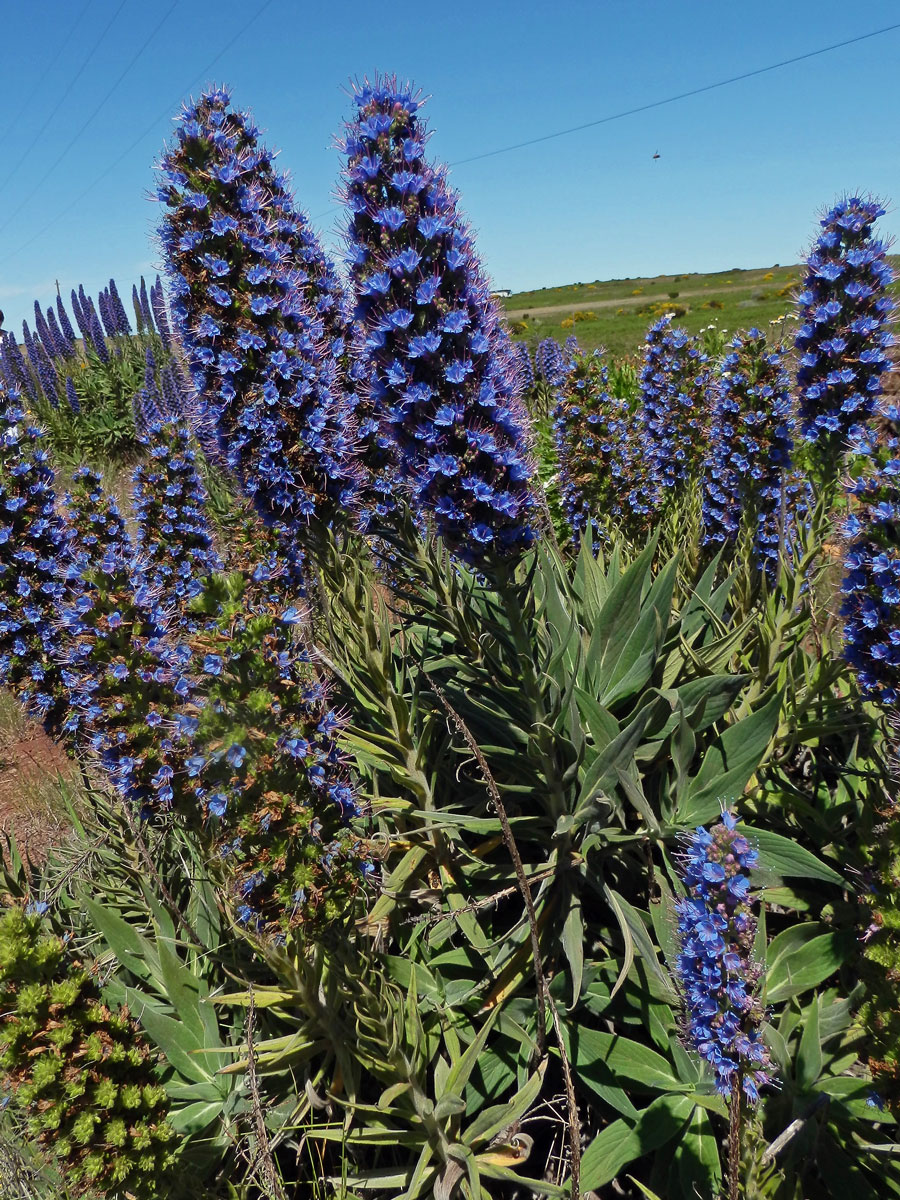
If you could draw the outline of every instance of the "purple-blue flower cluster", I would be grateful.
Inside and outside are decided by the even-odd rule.
[[[514,351],[517,387],[518,392],[523,398],[529,396],[535,385],[535,371],[531,356],[527,346],[524,342],[516,342]]]
[[[820,221],[822,229],[807,258],[807,274],[797,300],[800,325],[794,343],[800,355],[797,377],[801,431],[808,440],[819,445],[832,466],[838,462],[850,433],[873,413],[881,388],[881,376],[889,367],[887,348],[893,340],[888,326],[895,302],[886,293],[894,275],[886,258],[887,244],[873,235],[873,224],[885,211],[879,201],[853,196],[842,199]]]
[[[579,351],[572,355],[572,366],[559,388],[559,399],[554,412],[554,431],[559,467],[560,488],[565,515],[576,538],[590,528],[595,540],[604,536],[610,524],[617,525],[623,517],[623,504],[629,492],[633,457],[632,421],[628,403],[610,394],[609,368],[601,352],[586,353]]]
[[[559,387],[563,382],[568,369],[567,357],[557,341],[552,337],[547,337],[539,342],[535,351],[534,364],[535,374],[538,380],[544,382],[552,389]]]
[[[671,326],[671,317],[667,315],[652,325],[645,340],[644,359],[640,375],[642,444],[646,469],[642,483],[643,503],[636,498],[639,507],[660,508],[699,478],[708,450],[712,413],[711,379],[706,357],[695,340],[685,330]]]
[[[184,424],[165,419],[151,425],[141,439],[149,459],[137,467],[133,477],[134,512],[137,524],[136,548],[145,582],[160,592],[161,602],[176,620],[184,620],[187,603],[201,591],[205,580],[220,568],[206,512],[207,494],[198,473],[190,431]]]
[[[430,515],[451,550],[471,562],[518,553],[534,541],[534,500],[530,488],[532,471],[514,368],[500,324],[500,316],[445,171],[426,157],[427,130],[420,118],[421,96],[394,78],[386,77],[359,85],[354,92],[355,114],[345,131],[344,195],[350,213],[347,235],[350,270],[357,298],[355,353],[363,367],[359,411],[376,521],[392,509],[398,483],[408,490],[414,511]]]
[[[347,894],[361,885],[360,848],[346,821],[358,811],[346,764],[335,740],[344,722],[329,704],[327,687],[294,633],[304,614],[262,600],[258,589],[232,576],[207,591],[197,609],[204,618],[192,642],[202,695],[192,753],[185,766],[197,784],[197,798],[218,831],[221,851],[237,882],[239,921],[256,926],[325,919],[340,911]]]
[[[94,755],[124,799],[147,811],[172,808],[175,798],[173,785],[183,754],[182,740],[191,732],[191,719],[185,712],[194,692],[190,647],[169,637],[169,615],[163,605],[161,591],[150,582],[115,504],[95,474],[87,470],[78,474],[66,502],[75,530],[76,570],[59,614],[61,674],[71,710],[64,726]]]
[[[41,431],[33,425],[18,402],[18,395],[0,388],[0,684],[11,689],[30,713],[43,721],[48,730],[57,728],[65,710],[56,658],[60,644],[55,615],[65,592],[66,567],[69,559],[70,532],[56,510],[53,472],[49,465]]]
[[[736,542],[743,530],[751,536],[756,566],[772,576],[777,566],[785,528],[790,526],[792,512],[789,477],[793,447],[790,385],[783,348],[768,346],[765,335],[756,328],[734,336],[716,379],[715,404],[710,445],[703,478],[703,542],[715,548]]]
[[[351,449],[334,350],[341,319],[338,286],[300,213],[295,209],[284,179],[275,173],[272,154],[260,141],[250,117],[231,108],[229,92],[214,88],[182,112],[174,144],[164,158],[157,192],[167,211],[160,231],[169,269],[173,319],[190,358],[195,385],[214,412],[222,448],[232,469],[265,518],[288,520],[299,532],[314,518],[329,519],[336,508],[349,503],[355,485]]]
[[[843,584],[844,656],[854,669],[863,693],[888,707],[900,703],[900,408],[883,404],[878,425],[853,438],[851,445],[863,464],[862,472],[849,486],[851,509],[843,528],[846,541]]]
[[[34,331],[23,321],[22,350],[11,335],[0,341],[0,382],[24,394],[36,407],[45,402],[57,410],[64,396],[70,414],[82,415],[83,400],[89,400],[89,409],[110,403],[109,389],[79,394],[74,380],[89,382],[91,377],[83,371],[91,360],[107,367],[113,361],[107,340],[111,338],[116,358],[122,359],[135,350],[143,354],[143,347],[131,345],[131,326],[114,279],[110,279],[109,284],[99,295],[97,305],[82,287],[71,292],[71,306],[84,343],[79,348],[74,327],[61,297],[57,298],[56,305],[43,312],[36,301],[34,307]],[[151,313],[148,322],[141,320],[140,328],[156,346],[157,335],[165,350],[169,345],[161,286],[157,280],[156,292],[158,317],[162,323],[157,331]],[[114,368],[111,381],[113,393],[122,385],[122,373]]]
[[[689,841],[682,862],[682,876],[688,895],[677,904],[679,951],[677,969],[685,1001],[688,1037],[697,1051],[713,1068],[717,1091],[729,1098],[736,1077],[750,1102],[758,1101],[760,1088],[772,1082],[770,1055],[759,1030],[765,1015],[757,991],[763,968],[752,958],[757,921],[752,909],[749,872],[758,865],[758,854],[738,828],[734,815],[723,811],[720,822],[708,830],[700,826]]]

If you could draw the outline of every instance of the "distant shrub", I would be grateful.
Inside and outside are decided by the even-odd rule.
[[[678,290],[672,290],[667,293],[670,299],[674,299],[678,298],[680,294]]]
[[[574,323],[596,320],[597,318],[595,312],[589,310],[585,311],[580,311],[573,314]]]
[[[561,327],[565,329],[573,328],[575,323],[573,318],[566,318],[561,321]]]
[[[643,288],[638,288],[633,290],[631,294],[636,296],[638,295],[642,295],[643,293]]]

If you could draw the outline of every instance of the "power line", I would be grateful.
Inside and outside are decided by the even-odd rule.
[[[880,35],[900,29],[900,22],[873,31],[722,80],[572,127],[452,162],[450,166],[459,166],[523,148],[654,109],[831,52]],[[41,230],[0,261],[2,267],[32,245],[74,208],[126,158],[131,154],[171,111],[174,105],[170,105],[99,175],[61,211],[42,226]],[[210,62],[187,86],[182,94],[189,91],[197,81],[207,77],[210,70],[244,34],[249,27],[270,7],[274,0],[265,0],[262,6],[237,32]],[[331,209],[312,220],[318,220],[337,209]]]
[[[749,71],[662,99],[638,106],[578,125],[455,161],[450,166],[463,165],[534,145],[654,109],[744,80],[754,77],[899,29],[900,22],[803,54],[792,57],[767,66]]]
[[[87,68],[95,54],[124,7],[127,0],[121,0],[118,7],[113,14],[82,64],[64,91],[56,105],[39,130],[30,141],[29,146],[13,170],[0,186],[0,190],[8,185],[15,177],[30,153],[40,142],[43,135],[59,111],[83,73]]]
[[[164,109],[153,120],[116,159],[63,209],[48,221],[44,223],[39,231],[0,261],[0,266],[4,266],[15,257],[46,235],[47,230],[55,225],[83,200],[87,195],[116,169],[149,135],[157,130],[160,122],[170,115],[174,107],[181,103],[184,95],[200,80],[205,80],[212,69],[219,61],[247,31],[254,22],[263,15],[275,0],[265,0],[261,8],[249,18],[206,66],[190,82],[175,101]]]
[[[9,131],[18,128],[20,120],[28,110],[34,98],[64,52],[70,49],[72,38],[94,0],[86,0],[74,22],[62,40],[56,53],[46,66],[44,70],[15,115],[7,124],[7,132],[1,144],[9,138]]]
[[[169,8],[105,94],[73,137],[18,207],[10,213],[0,227],[1,234],[14,219],[40,191],[44,184],[83,135],[105,105],[130,72],[177,7],[179,0],[173,0]]]
[[[900,29],[900,22],[842,41],[838,43],[796,56],[719,81],[578,125],[507,146],[450,162],[449,166],[464,165],[527,147],[654,109],[740,81],[764,74],[895,30]],[[310,219],[317,222],[339,209],[332,208]]]

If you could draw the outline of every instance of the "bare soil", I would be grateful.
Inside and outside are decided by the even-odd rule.
[[[59,803],[57,784],[58,779],[71,780],[72,766],[59,745],[51,740],[38,725],[29,722],[14,735],[0,742],[0,846],[6,835],[12,836],[20,854],[36,863],[44,862],[49,847],[60,842],[66,833],[66,819]]]

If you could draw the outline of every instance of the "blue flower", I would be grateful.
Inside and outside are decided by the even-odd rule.
[[[736,543],[743,529],[751,533],[756,566],[774,580],[785,538],[803,505],[798,503],[799,484],[792,476],[793,426],[789,378],[785,367],[782,347],[769,348],[764,333],[753,329],[733,337],[716,379],[713,422],[703,477],[703,542],[715,549]]]
[[[243,746],[237,743],[233,743],[229,748],[225,756],[227,763],[234,768],[238,769],[243,765],[247,752]]]
[[[632,513],[623,503],[631,490],[635,455],[633,423],[628,402],[611,395],[609,369],[601,352],[585,353],[573,351],[565,368],[555,368],[557,402],[553,412],[553,427],[559,466],[560,488],[564,512],[574,535],[590,532],[595,550],[610,530],[626,524]]]
[[[0,383],[0,515],[0,543],[4,546],[0,574],[0,681],[50,730],[56,732],[65,718],[65,685],[61,675],[60,655],[63,637],[59,625],[59,608],[73,560],[72,531],[57,507],[53,471],[48,465],[41,431],[28,421],[15,392],[8,392]]]
[[[677,501],[684,491],[698,484],[709,446],[713,411],[711,381],[706,356],[685,330],[671,326],[671,316],[666,315],[651,327],[645,340],[644,361],[640,376],[641,406],[636,434],[642,451],[636,461],[636,477],[627,501],[638,514],[658,514]]]
[[[535,502],[531,490],[531,467],[514,357],[469,230],[446,178],[446,170],[425,158],[426,128],[419,115],[422,101],[412,88],[388,76],[355,88],[355,117],[345,128],[344,193],[348,209],[348,265],[357,296],[355,350],[360,376],[356,414],[363,443],[362,459],[368,474],[363,496],[370,527],[376,527],[405,495],[415,512],[429,516],[453,552],[474,563],[521,553],[534,539]],[[514,516],[485,502],[474,482],[516,497]],[[469,439],[477,431],[484,439]]]
[[[900,519],[900,411],[883,399],[878,406],[878,421],[871,429],[862,425],[855,430],[850,445],[862,469],[848,487],[854,509],[843,525],[846,542],[842,588],[844,656],[854,671],[863,694],[889,708],[900,702],[900,550],[897,543],[897,530]]]
[[[807,257],[807,274],[797,299],[799,327],[794,343],[801,357],[797,377],[802,434],[815,445],[833,472],[855,427],[870,417],[881,389],[881,375],[891,367],[886,350],[890,343],[889,322],[894,303],[885,293],[894,276],[886,260],[887,244],[873,236],[874,223],[885,211],[880,201],[854,196],[843,197],[820,221],[821,231]]]
[[[345,505],[354,489],[353,422],[337,371],[347,333],[347,309],[338,277],[272,161],[248,115],[231,108],[228,92],[216,88],[184,111],[173,144],[163,161],[160,193],[167,210],[161,230],[173,295],[172,317],[190,358],[193,374],[214,420],[228,464],[265,520],[291,526],[284,550],[305,539],[311,515],[326,519]]]
[[[762,970],[752,957],[757,922],[750,906],[748,872],[757,865],[757,854],[745,837],[738,832],[735,817],[723,811],[721,821],[709,830],[699,827],[682,855],[682,876],[688,897],[677,904],[679,950],[677,967],[687,1014],[687,1031],[696,1050],[713,1068],[718,1092],[730,1098],[733,1080],[739,1070],[745,1095],[752,1104],[758,1099],[759,1088],[772,1082],[770,1058],[760,1031],[764,1011],[756,993]]]

